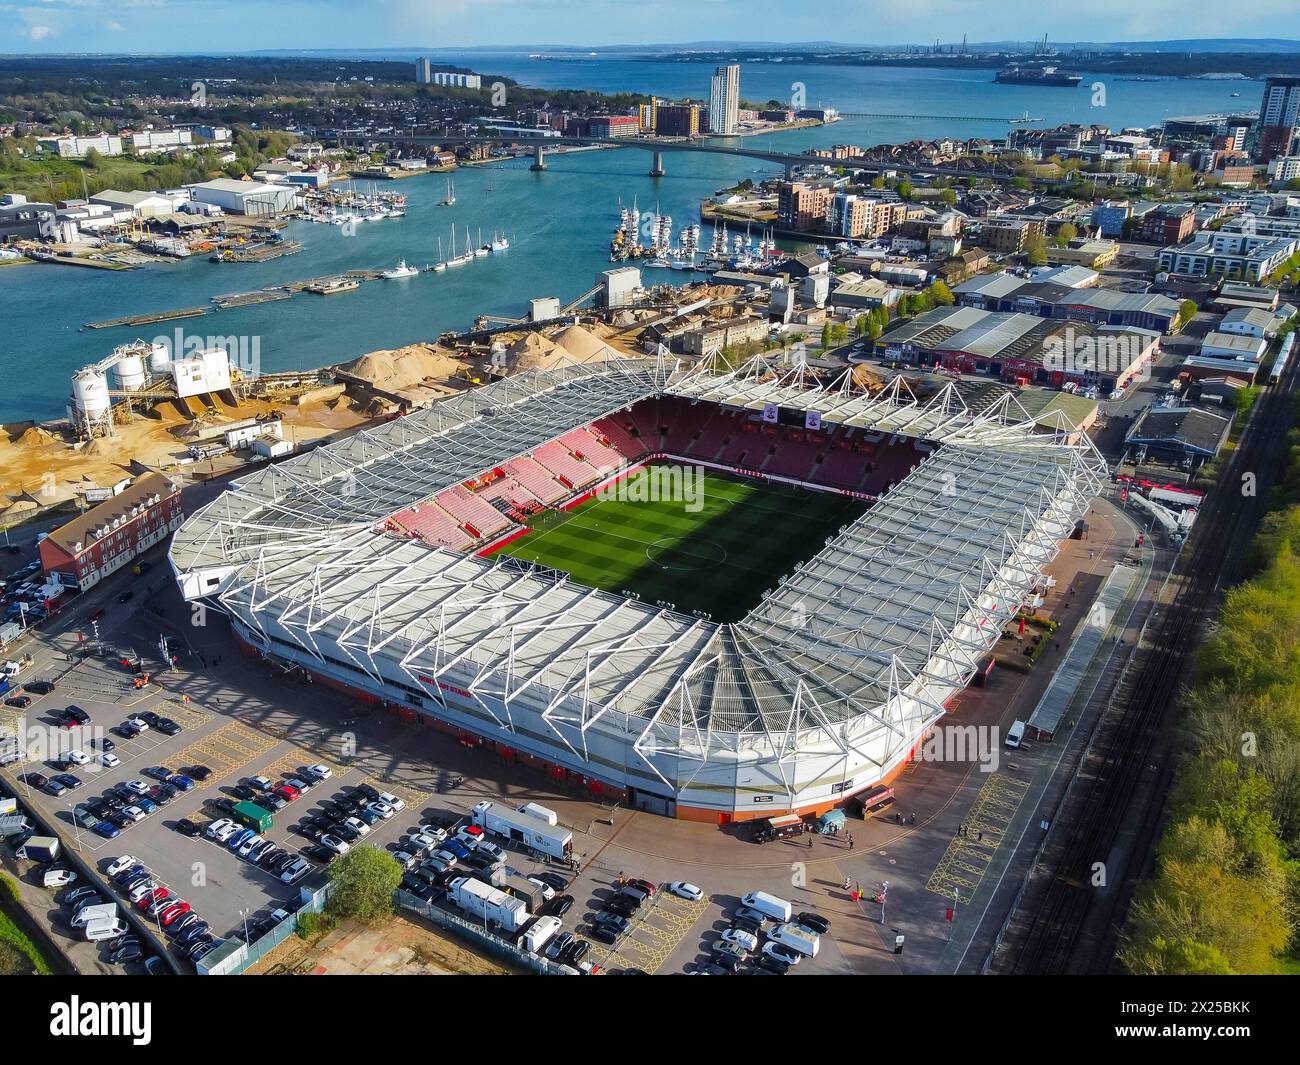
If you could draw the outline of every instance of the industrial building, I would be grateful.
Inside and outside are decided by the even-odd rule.
[[[248,474],[185,522],[173,541],[170,560],[187,599],[214,598],[249,654],[308,671],[321,682],[547,772],[553,780],[638,809],[714,823],[830,808],[896,774],[978,671],[1005,627],[1037,592],[1047,567],[1105,479],[1106,464],[1087,439],[1074,443],[1014,418],[1012,393],[980,413],[968,409],[952,385],[919,402],[899,378],[884,391],[813,380],[759,358],[725,375],[655,359],[631,359],[520,374]],[[394,532],[389,518],[443,493],[459,494],[468,479],[535,454],[597,420],[610,427],[645,403],[761,426],[778,409],[799,424],[927,443],[915,467],[740,620],[729,624],[580,585],[568,576],[512,557],[442,546]],[[640,441],[623,429],[620,455],[677,448],[666,437]]]
[[[1059,387],[1068,381],[1109,391],[1122,388],[1147,370],[1159,349],[1160,335],[1152,330],[1059,321],[1032,314],[993,312],[967,307],[947,307],[927,311],[892,327],[875,342],[881,357],[907,365],[942,368],[961,373],[984,374],[1011,382]]]
[[[122,492],[88,510],[66,524],[52,531],[38,546],[42,567],[50,580],[68,587],[85,591],[124,566],[145,550],[164,540],[182,524],[184,517],[180,487],[162,474],[151,473],[138,478]]]
[[[1129,453],[1142,461],[1157,459],[1176,464],[1199,466],[1215,457],[1227,439],[1231,426],[1231,418],[1195,408],[1174,408],[1148,407],[1137,418],[1125,438]]]
[[[219,207],[228,212],[256,216],[276,214],[289,210],[294,206],[298,193],[293,187],[229,179],[216,179],[187,186],[193,202]]]

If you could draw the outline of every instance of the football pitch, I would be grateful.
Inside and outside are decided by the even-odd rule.
[[[501,552],[569,573],[574,581],[618,594],[636,593],[645,604],[669,603],[682,612],[704,611],[717,621],[737,621],[794,566],[823,548],[827,537],[865,512],[865,502],[837,494],[807,491],[762,481],[688,467],[699,479],[686,481],[688,491],[667,492],[669,467],[642,468],[620,484],[568,511],[546,511],[530,520],[531,532],[502,547]]]

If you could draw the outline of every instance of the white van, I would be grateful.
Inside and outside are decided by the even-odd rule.
[[[1023,739],[1026,727],[1026,722],[1019,720],[1015,720],[1008,730],[1005,740],[1005,746],[1012,749],[1019,748]]]
[[[124,920],[117,919],[93,921],[85,926],[84,933],[87,941],[101,941],[115,939],[126,933],[128,927]]]
[[[109,902],[85,907],[72,916],[70,924],[74,928],[83,927],[87,928],[96,923],[115,920],[119,914],[117,904]]]
[[[819,949],[819,937],[815,934],[788,924],[782,924],[767,932],[767,940],[778,944],[807,957],[815,957]]]
[[[787,922],[791,919],[792,911],[791,903],[778,897],[762,891],[756,891],[745,895],[741,900],[742,905],[754,909],[779,922]]]

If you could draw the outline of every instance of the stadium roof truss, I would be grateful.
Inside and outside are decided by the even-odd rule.
[[[397,685],[446,707],[449,688],[509,733],[538,720],[577,758],[587,759],[591,730],[621,734],[655,777],[670,764],[680,786],[719,754],[767,756],[792,788],[794,760],[811,749],[888,765],[944,713],[944,702],[969,681],[1105,480],[1105,463],[1086,436],[1035,426],[1010,392],[981,412],[968,409],[954,384],[921,401],[901,377],[872,392],[845,373],[828,385],[805,367],[758,358],[727,374],[639,358],[515,376],[258,471],[191,516],[176,535],[170,558],[188,598],[214,594],[221,607],[267,640],[380,685]],[[728,625],[577,584],[566,575],[505,555],[482,559],[377,532],[384,517],[614,411],[660,393],[756,412],[770,405],[820,413],[822,423],[942,443],[912,472],[781,581],[740,621]]]

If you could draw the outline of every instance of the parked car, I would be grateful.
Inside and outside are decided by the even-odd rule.
[[[700,901],[703,897],[703,890],[690,882],[670,882],[667,886],[669,892],[679,897],[692,901]]]

